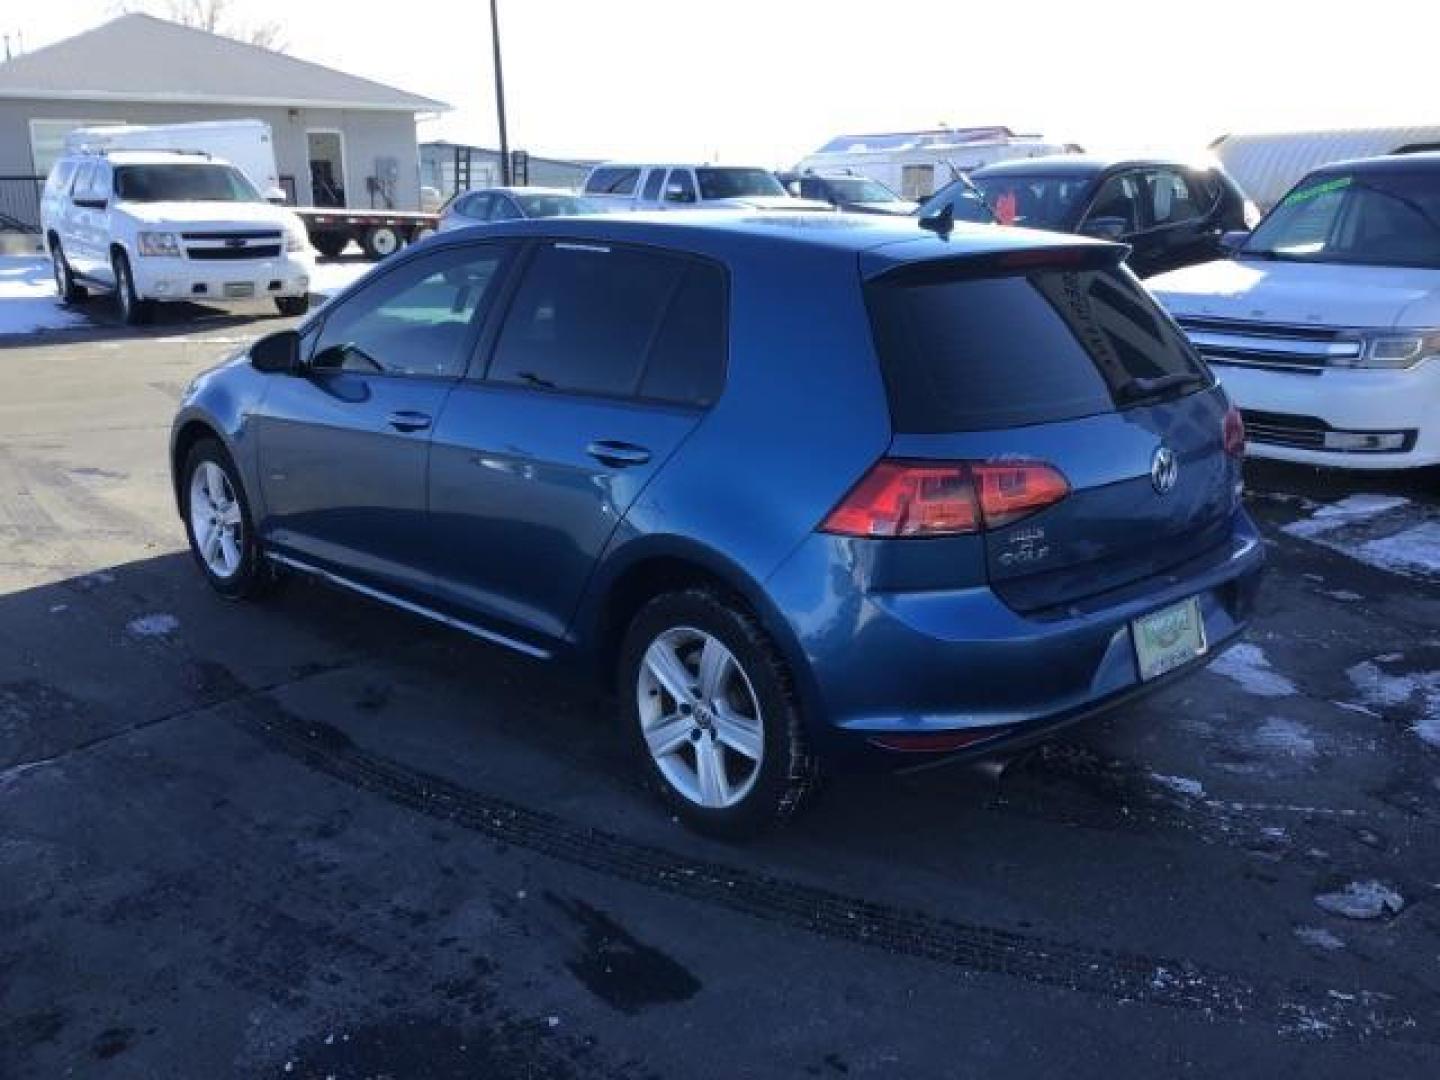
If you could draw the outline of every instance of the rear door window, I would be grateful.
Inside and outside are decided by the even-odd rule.
[[[1178,169],[1157,169],[1148,173],[1146,178],[1149,190],[1150,222],[1157,227],[1178,224],[1196,220],[1204,215],[1209,201]]]
[[[992,429],[1066,420],[1115,410],[1118,389],[1133,379],[1183,373],[1209,380],[1186,340],[1126,270],[1108,267],[1082,270],[1043,270],[1024,275],[992,277],[929,277],[891,283],[882,278],[868,287],[869,308],[897,432],[918,434]]]
[[[671,169],[667,180],[665,197],[666,201],[682,203],[692,203],[696,201],[696,193],[695,182],[690,169],[686,168]]]
[[[1092,223],[1105,218],[1120,222],[1123,236],[1138,232],[1142,223],[1140,176],[1134,172],[1125,172],[1111,176],[1102,184],[1085,216],[1085,223]]]
[[[601,167],[593,171],[586,184],[585,192],[595,194],[629,195],[634,193],[638,182],[639,168],[611,167]]]
[[[658,201],[665,173],[665,169],[653,168],[648,173],[643,191],[643,199],[647,201]]]
[[[538,248],[517,291],[496,344],[488,379],[541,390],[658,399],[704,405],[718,393],[724,362],[724,288],[719,269],[690,259],[609,246],[560,242]]]

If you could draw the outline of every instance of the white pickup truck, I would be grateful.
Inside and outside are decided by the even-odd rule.
[[[291,210],[268,203],[238,168],[209,154],[168,151],[119,150],[100,153],[72,153],[59,159],[48,177],[41,204],[42,230],[59,294],[66,304],[83,299],[91,286],[114,292],[124,322],[134,325],[151,321],[156,303],[169,301],[216,302],[272,298],[282,315],[296,316],[307,311],[313,259],[303,223]]]

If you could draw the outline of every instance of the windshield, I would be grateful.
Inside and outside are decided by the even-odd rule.
[[[1065,229],[1073,219],[1090,184],[1089,177],[1002,174],[989,177],[972,177],[973,184],[980,190],[1000,224],[1045,229]]]
[[[941,212],[948,203],[952,208],[953,220],[962,222],[992,224],[996,223],[996,218],[977,190],[964,180],[956,180],[939,191],[923,204],[914,212],[921,217],[931,217]]]
[[[1333,174],[1303,180],[1270,212],[1239,253],[1239,257],[1363,265],[1440,268],[1440,172],[1420,172]]]
[[[787,193],[773,174],[758,168],[696,168],[696,174],[702,199],[709,200],[758,196],[771,197],[784,197]]]
[[[513,196],[529,218],[541,218],[569,216],[602,212],[600,208],[590,200],[575,195],[559,194],[530,194]]]
[[[879,182],[863,177],[826,177],[825,182],[840,199],[847,202],[864,203],[885,203],[902,201],[899,196]]]
[[[119,166],[115,173],[115,193],[121,200],[134,202],[191,201],[254,202],[263,201],[253,186],[235,167],[229,165],[193,163]]]

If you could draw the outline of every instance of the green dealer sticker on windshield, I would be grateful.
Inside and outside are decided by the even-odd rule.
[[[1313,199],[1325,194],[1344,189],[1352,183],[1352,177],[1343,177],[1294,191],[1283,200],[1281,206],[1290,206]]]

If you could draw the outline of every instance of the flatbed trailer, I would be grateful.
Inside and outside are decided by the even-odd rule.
[[[331,257],[338,256],[353,239],[368,257],[377,260],[392,254],[407,244],[423,239],[438,228],[439,214],[425,212],[340,208],[290,207],[302,219],[311,243],[320,254]]]

